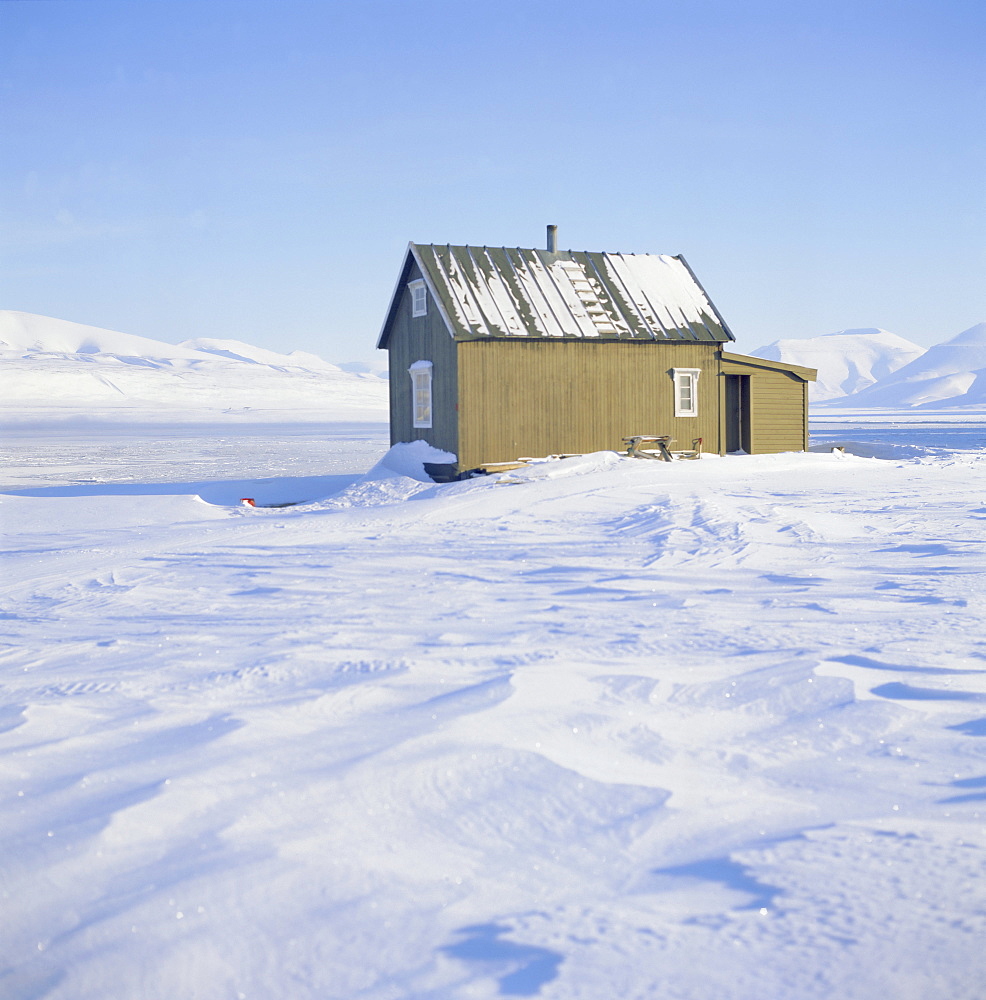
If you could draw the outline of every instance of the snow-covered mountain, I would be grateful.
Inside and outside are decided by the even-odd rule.
[[[180,361],[201,360],[201,356],[190,347],[173,345],[147,338],[40,315],[9,310],[0,310],[0,351],[8,362],[15,356],[58,356],[99,355],[120,358],[140,358],[152,364],[168,364]]]
[[[949,340],[927,350],[895,334],[877,328],[845,330],[819,337],[800,340],[780,340],[751,352],[754,356],[817,368],[818,380],[809,390],[813,402],[834,406],[895,408],[924,406],[951,407],[986,404],[986,323],[979,323]]]
[[[339,366],[325,361],[316,355],[299,351],[284,354],[253,346],[236,340],[204,338],[198,338],[181,342],[178,346],[211,355],[249,364],[258,364],[285,371],[300,370],[338,372],[344,370]]]
[[[348,372],[314,355],[301,352],[282,354],[232,340],[197,339],[177,345],[49,317],[7,310],[0,312],[0,363],[3,367],[0,418],[5,423],[76,417],[82,412],[91,419],[170,421],[230,419],[270,421],[385,420],[387,411],[387,383],[376,375]]]
[[[339,362],[338,366],[341,370],[349,372],[358,373],[371,374],[385,379],[389,378],[389,367],[386,359],[379,361],[359,361]]]
[[[926,349],[891,332],[878,328],[845,329],[820,337],[798,340],[788,339],[776,341],[752,352],[754,356],[818,369],[818,379],[809,388],[811,399],[816,402],[838,398],[857,393],[876,383],[912,362],[925,353]]]
[[[986,323],[979,323],[946,342],[936,345],[908,364],[851,397],[851,405],[880,407],[959,406],[986,403]]]

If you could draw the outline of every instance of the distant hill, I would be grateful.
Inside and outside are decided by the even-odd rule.
[[[776,341],[752,352],[754,356],[818,369],[818,380],[809,386],[810,397],[815,403],[858,393],[911,363],[924,354],[926,349],[891,332],[876,327],[844,330],[810,339]]]
[[[986,323],[980,323],[964,331],[950,340],[930,348],[918,358],[894,372],[874,385],[852,396],[852,406],[898,407],[935,406],[960,406],[986,403]]]
[[[280,370],[343,371],[340,366],[330,363],[313,354],[297,351],[287,355],[254,346],[235,340],[227,340],[204,338],[199,338],[181,342],[178,346],[224,358],[247,363],[264,365]]]
[[[382,421],[387,419],[387,382],[374,375],[348,372],[316,356],[300,352],[285,355],[232,340],[198,339],[177,345],[44,316],[14,311],[0,311],[0,357],[3,367],[0,421],[11,423],[51,419],[157,421],[248,421],[313,422],[347,420]]]
[[[6,355],[91,355],[100,354],[112,357],[138,357],[149,361],[168,362],[194,360],[202,356],[192,349],[133,335],[39,315],[9,310],[0,310],[0,350]]]
[[[389,369],[387,359],[380,361],[361,361],[339,362],[338,367],[347,372],[371,374],[384,379],[389,378]]]

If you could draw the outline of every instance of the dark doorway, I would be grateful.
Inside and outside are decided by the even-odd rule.
[[[751,454],[750,407],[750,376],[727,374],[725,398],[726,414],[726,452],[743,451]]]

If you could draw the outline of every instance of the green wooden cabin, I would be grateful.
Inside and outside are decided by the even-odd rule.
[[[682,256],[556,251],[550,226],[547,250],[409,244],[377,346],[389,351],[391,442],[421,440],[457,456],[460,471],[530,457],[622,449],[626,436],[671,434],[681,449],[702,437],[702,451],[721,454],[741,450],[751,454],[807,449],[807,384],[817,374],[811,369],[726,352],[723,347],[735,339]]]

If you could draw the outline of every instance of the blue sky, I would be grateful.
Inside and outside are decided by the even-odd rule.
[[[3,0],[0,4],[0,254],[0,305],[174,342],[193,337],[235,338],[280,351],[309,350],[335,361],[370,357],[407,241],[541,247],[546,223],[556,223],[562,248],[684,254],[747,351],[781,337],[807,337],[855,326],[881,326],[923,344],[937,343],[986,318],[986,9],[981,0],[922,2],[770,2],[730,0],[419,2],[300,0]]]

